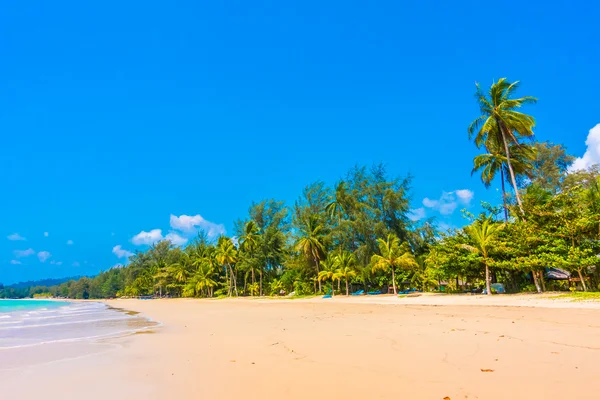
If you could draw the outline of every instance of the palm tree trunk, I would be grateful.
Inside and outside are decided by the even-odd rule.
[[[231,281],[229,275],[229,270],[227,266],[225,266],[225,275],[226,281],[228,285],[228,296],[231,296]]]
[[[538,293],[542,293],[542,288],[541,288],[537,274],[537,271],[536,271],[532,269],[532,274],[535,286]]]
[[[261,268],[259,272],[259,280],[260,278],[259,287],[259,295],[262,296],[263,296],[263,274],[262,265]]]
[[[506,197],[505,181],[504,170],[505,169],[501,168],[501,186],[503,201],[504,212],[505,222],[508,223],[508,213]]]
[[[492,295],[491,289],[491,285],[490,272],[488,264],[486,260],[484,259],[485,268],[486,278],[486,285],[487,295]]]
[[[503,141],[505,149],[507,160],[507,164],[509,171],[512,183],[519,208],[521,212],[522,216],[526,215],[525,214],[522,203],[519,193],[514,172],[510,158],[510,153],[508,143],[506,138],[508,134],[504,125],[504,124],[499,121],[497,121],[502,130],[501,134]]]
[[[316,257],[314,257],[314,259],[316,266],[317,274],[317,278],[319,275],[319,265],[318,258]],[[320,294],[322,292],[321,281],[322,280],[318,280],[318,290]],[[332,282],[332,293],[333,291],[333,280]]]
[[[587,292],[587,287],[581,271],[581,269],[577,269],[577,270],[580,280],[581,281],[584,292]]]
[[[346,296],[349,296],[349,288],[348,279],[346,276]]]
[[[237,288],[236,277],[234,273],[233,269],[231,265],[229,265],[231,278],[233,283],[233,287],[235,292],[236,297],[238,297],[238,292]]]
[[[392,277],[393,287],[394,295],[397,295],[397,291],[395,277],[394,266],[391,267],[392,273]]]
[[[542,291],[545,292],[546,290],[544,275],[544,271],[539,271],[539,279],[541,286]]]

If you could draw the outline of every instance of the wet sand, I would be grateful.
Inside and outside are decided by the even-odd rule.
[[[389,399],[598,399],[600,340],[600,311],[598,303],[576,303],[532,297],[495,296],[490,299],[479,296],[450,296],[407,298],[365,296],[354,298],[291,300],[252,299],[214,300],[119,300],[108,302],[111,306],[137,311],[164,324],[150,332],[102,342],[103,351],[63,360],[0,371],[0,386],[8,398],[115,399],[210,399]]]

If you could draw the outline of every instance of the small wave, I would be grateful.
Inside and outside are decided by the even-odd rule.
[[[33,328],[46,327],[75,324],[90,323],[110,321],[121,321],[129,319],[125,317],[119,318],[110,317],[112,318],[80,320],[44,324],[26,325],[18,326],[0,327],[0,330],[13,329],[26,329]]]
[[[65,343],[85,341],[96,341],[104,339],[113,338],[123,337],[132,334],[149,330],[161,325],[157,324],[150,326],[144,327],[117,331],[105,334],[99,335],[95,335],[72,338],[49,340],[26,344],[21,345],[7,346],[0,346],[0,351],[14,349],[32,347],[38,346],[46,344]]]

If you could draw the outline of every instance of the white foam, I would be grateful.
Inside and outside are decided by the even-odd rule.
[[[1,316],[0,325],[0,351],[8,349],[36,346],[52,343],[58,343],[74,341],[91,341],[109,337],[120,336],[145,329],[156,324],[147,319],[112,309],[101,303],[87,302],[69,304],[61,307],[40,309],[34,311],[30,310],[14,311]]]

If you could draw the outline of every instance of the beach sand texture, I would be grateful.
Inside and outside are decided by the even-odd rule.
[[[600,311],[597,306],[539,299],[533,302],[497,297],[492,300],[470,295],[454,300],[449,297],[432,299],[425,297],[400,299],[394,297],[291,300],[119,300],[108,302],[112,306],[138,311],[164,324],[148,333],[133,335],[99,344],[106,351],[76,358],[0,371],[0,386],[3,398],[26,399],[40,398],[61,399],[352,399],[600,399]],[[538,307],[499,307],[495,302]]]

